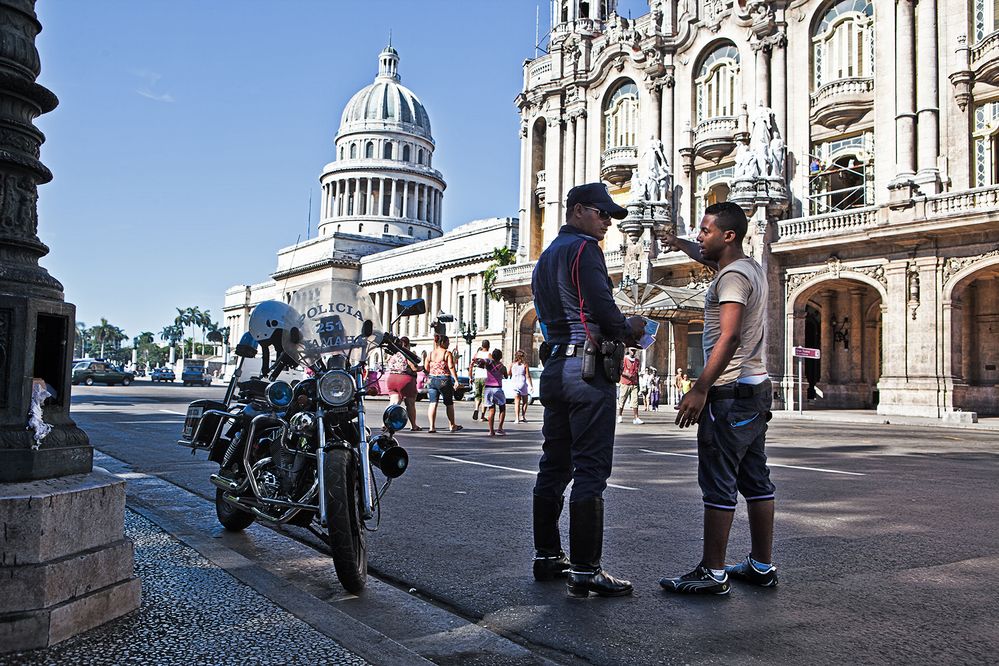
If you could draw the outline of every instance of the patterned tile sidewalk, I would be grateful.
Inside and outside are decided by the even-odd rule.
[[[139,610],[121,619],[46,649],[0,656],[0,666],[149,664],[190,666],[224,664],[364,664],[368,663],[233,577],[129,508],[125,515],[125,533],[134,542],[136,575],[142,580],[142,603]]]

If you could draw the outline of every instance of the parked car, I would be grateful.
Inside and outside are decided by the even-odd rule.
[[[151,382],[174,382],[176,377],[174,371],[168,368],[157,368],[151,371]]]
[[[542,367],[532,367],[528,369],[531,380],[529,398],[529,404],[533,404],[540,399],[540,379]],[[508,378],[503,380],[502,386],[507,402],[510,403],[514,402],[514,393],[513,380]]]
[[[134,380],[134,374],[100,361],[81,361],[74,366],[72,372],[72,385],[83,384],[89,386],[95,383],[103,383],[109,385],[121,384],[123,386],[129,386]]]
[[[209,386],[212,382],[212,378],[206,371],[204,367],[198,366],[185,366],[182,372],[182,381],[184,386],[192,386],[196,385]]]

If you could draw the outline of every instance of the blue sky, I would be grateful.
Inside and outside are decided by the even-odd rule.
[[[220,319],[224,290],[230,285],[263,281],[275,267],[275,251],[306,235],[310,192],[313,198],[312,234],[316,229],[320,170],[333,159],[333,140],[343,107],[355,91],[371,82],[377,71],[377,55],[390,35],[400,54],[401,81],[418,95],[428,109],[437,146],[434,163],[447,180],[443,216],[445,230],[474,219],[518,214],[519,120],[513,101],[522,86],[522,61],[534,55],[535,9],[540,4],[543,33],[547,24],[547,0],[212,0],[39,0],[36,8],[43,28],[37,42],[42,64],[40,82],[60,97],[59,107],[36,122],[47,138],[41,156],[56,178],[39,189],[39,235],[52,251],[40,262],[65,285],[66,299],[77,305],[77,319],[91,325],[104,317],[133,336],[143,329],[158,332],[174,319],[175,307],[198,306]],[[647,13],[646,0],[621,0],[622,15]]]

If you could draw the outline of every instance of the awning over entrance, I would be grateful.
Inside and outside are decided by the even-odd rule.
[[[615,301],[625,314],[639,314],[644,316],[662,320],[674,319],[683,314],[686,319],[692,312],[703,312],[705,299],[706,287],[680,287],[651,284],[634,284],[628,287],[619,289],[615,295]]]

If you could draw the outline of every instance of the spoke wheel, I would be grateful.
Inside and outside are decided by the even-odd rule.
[[[217,517],[219,521],[226,530],[236,532],[245,530],[248,527],[255,521],[255,516],[240,509],[227,502],[223,497],[224,492],[221,488],[217,488],[215,501]]]
[[[338,578],[346,590],[354,594],[360,593],[365,586],[367,573],[366,537],[361,516],[362,488],[356,455],[353,450],[331,449],[326,457],[324,485],[327,498],[327,536]]]

